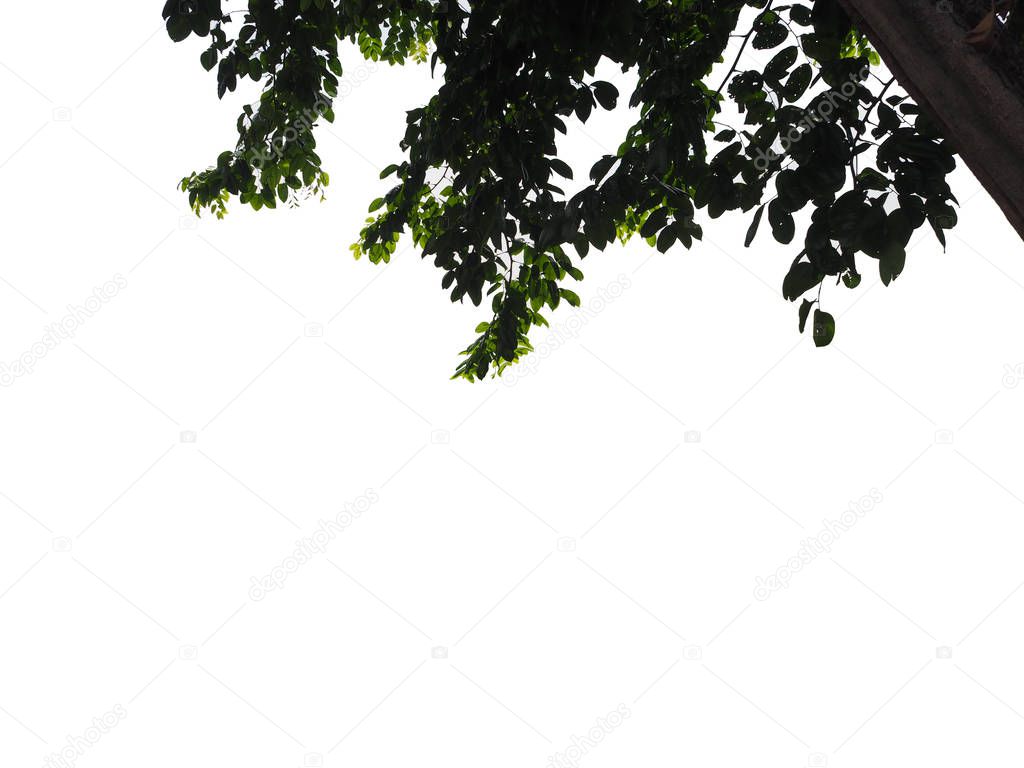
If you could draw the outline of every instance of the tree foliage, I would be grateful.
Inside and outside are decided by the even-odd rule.
[[[786,244],[803,239],[781,287],[786,300],[803,299],[798,313],[801,332],[810,318],[815,345],[824,346],[834,338],[835,321],[819,304],[826,279],[856,289],[866,263],[888,284],[904,270],[907,246],[915,230],[928,224],[940,241],[957,220],[947,176],[954,168],[953,152],[926,114],[876,74],[880,61],[835,0],[508,0],[251,0],[241,15],[223,12],[219,0],[169,0],[163,11],[171,38],[209,37],[201,65],[216,72],[219,97],[246,77],[263,84],[259,103],[245,106],[238,120],[238,142],[211,167],[182,180],[192,207],[222,216],[232,195],[257,210],[323,191],[329,180],[317,154],[314,130],[318,120],[331,121],[342,70],[338,45],[349,40],[366,58],[398,65],[411,60],[436,69],[438,90],[425,105],[409,111],[400,156],[380,176],[393,185],[369,205],[371,215],[352,252],[387,263],[404,232],[434,261],[450,299],[489,307],[455,374],[473,380],[498,372],[530,351],[529,330],[547,322],[542,312],[580,301],[570,286],[583,277],[579,264],[590,252],[637,233],[661,252],[702,239],[701,219],[747,212],[749,246],[766,218],[774,240]],[[613,110],[624,100],[633,119],[615,153],[596,158],[585,187],[569,196],[562,188],[574,172],[558,155],[555,138],[573,121],[586,122],[596,110]],[[594,73],[604,59],[636,78],[628,99]],[[741,69],[739,54],[750,47],[768,62],[763,68]]]

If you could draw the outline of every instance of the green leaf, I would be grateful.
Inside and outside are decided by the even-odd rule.
[[[804,299],[798,312],[799,320],[799,333],[804,333],[807,320],[811,309],[816,302],[813,300]]]
[[[594,97],[601,106],[606,110],[613,110],[616,106],[619,93],[617,88],[609,82],[603,81],[595,81],[592,85]]]
[[[579,94],[575,106],[575,112],[577,117],[580,121],[585,123],[591,114],[594,104],[594,98],[589,90],[583,89]]]
[[[668,213],[667,209],[663,208],[659,208],[649,214],[639,232],[640,236],[646,238],[653,236],[657,232],[665,225]]]
[[[879,261],[879,268],[880,278],[886,287],[901,274],[905,266],[906,256],[905,248],[896,241],[888,240],[882,248]]]
[[[860,188],[865,190],[886,191],[890,185],[889,179],[874,168],[866,167],[857,174],[857,183]]]
[[[777,22],[766,24],[756,25],[757,29],[753,38],[753,48],[763,50],[774,48],[786,40],[788,33],[787,29],[782,23]]]
[[[795,5],[790,8],[790,18],[792,22],[804,26],[811,26],[811,13],[808,7],[801,5]]]
[[[778,242],[784,244],[792,243],[795,233],[795,223],[792,214],[786,210],[780,200],[777,198],[768,204],[768,210],[769,222],[773,231],[773,235]]]
[[[573,177],[573,172],[570,166],[563,161],[557,158],[549,158],[548,161],[553,171],[563,177],[571,180]]]
[[[192,28],[188,18],[182,15],[175,15],[167,20],[167,29],[169,37],[175,42],[180,42],[186,39],[192,33]]]
[[[833,239],[846,243],[856,238],[867,215],[868,206],[865,202],[865,195],[862,191],[851,190],[838,198],[828,211],[828,221]]]
[[[206,71],[211,71],[216,66],[218,59],[218,53],[216,49],[211,47],[203,52],[200,58],[201,64]]]
[[[787,300],[794,301],[805,293],[819,284],[823,277],[816,267],[808,262],[798,262],[793,265],[783,281],[783,295]]]
[[[656,246],[659,252],[664,253],[668,251],[674,243],[676,239],[676,234],[673,226],[667,226],[662,230],[658,236]]]
[[[606,155],[595,163],[592,168],[590,174],[590,179],[596,184],[600,183],[617,160],[616,156]]]
[[[880,278],[886,287],[901,274],[905,266],[906,258],[906,247],[913,232],[913,227],[909,220],[907,212],[902,209],[897,209],[889,213],[886,221],[885,240],[881,248],[879,256],[879,266]]]
[[[774,56],[764,70],[764,74],[765,78],[771,81],[777,82],[788,73],[789,69],[796,61],[798,54],[798,50],[797,46],[788,46]]]
[[[588,255],[590,246],[589,241],[584,233],[580,233],[573,239],[573,245],[580,258],[584,258]]]
[[[795,69],[789,77],[783,89],[783,95],[786,101],[791,102],[795,102],[801,98],[806,91],[810,83],[812,75],[812,70],[809,64],[803,63]]]
[[[744,243],[744,247],[750,247],[755,237],[759,227],[766,205],[761,205],[757,210],[747,231]]]
[[[572,307],[580,307],[580,297],[574,292],[566,288],[562,287],[559,290],[561,297],[565,299]]]
[[[805,54],[815,60],[822,63],[830,61],[836,57],[837,53],[837,45],[835,40],[813,33],[801,35],[801,45]]]
[[[835,333],[835,321],[832,315],[826,312],[819,310],[815,310],[813,322],[813,336],[814,342],[817,347],[823,347],[829,345],[833,340]]]

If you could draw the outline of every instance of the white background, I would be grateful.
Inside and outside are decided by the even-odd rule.
[[[559,309],[534,361],[506,378],[473,385],[447,380],[484,310],[451,305],[439,287],[440,273],[408,249],[386,267],[353,261],[348,252],[404,129],[404,111],[425,102],[432,86],[426,68],[367,67],[351,56],[336,125],[319,132],[332,183],[327,203],[193,222],[175,182],[233,144],[236,109],[253,91],[216,103],[213,79],[198,66],[200,44],[172,45],[160,27],[159,3],[120,3],[99,15],[94,5],[55,0],[45,6],[7,3],[2,35],[0,361],[13,362],[97,289],[120,274],[126,285],[0,394],[0,766],[41,766],[117,706],[125,715],[67,766],[531,766],[564,765],[951,766],[1020,763],[1024,728],[1021,447],[1024,248],[972,176],[956,175],[962,222],[944,253],[929,231],[918,234],[904,277],[883,289],[868,262],[860,290],[826,286],[823,305],[838,317],[836,343],[822,351],[796,332],[796,308],[779,294],[793,250],[773,245],[766,226],[752,249],[742,249],[746,216],[707,223],[704,245],[659,256],[639,242],[587,258],[582,310]],[[377,499],[326,547],[260,600],[250,599],[251,580],[272,573],[324,521],[367,496]],[[882,500],[765,601],[753,589],[873,488]],[[624,116],[599,115],[564,145],[578,172],[617,144]],[[620,706],[630,715],[581,754],[587,732]]]

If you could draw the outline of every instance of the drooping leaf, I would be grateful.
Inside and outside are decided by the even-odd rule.
[[[605,81],[595,81],[592,85],[594,97],[601,106],[606,110],[613,110],[616,106],[619,93],[617,88],[613,85]]]
[[[750,247],[755,237],[760,224],[765,207],[765,205],[759,206],[747,231],[744,243],[744,247]]]
[[[814,342],[817,347],[823,347],[829,345],[833,340],[835,333],[835,321],[832,315],[826,312],[817,309],[814,311],[813,324],[813,336]]]
[[[802,301],[798,314],[800,316],[798,317],[799,321],[798,328],[801,334],[804,332],[807,320],[811,310],[815,303],[815,301],[806,299]]]
[[[790,301],[794,301],[808,291],[816,287],[821,283],[823,276],[816,267],[808,262],[799,261],[792,266],[783,282],[783,296]]]

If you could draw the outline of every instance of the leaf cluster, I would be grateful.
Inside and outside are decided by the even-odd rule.
[[[953,151],[919,108],[876,76],[879,58],[835,0],[806,0],[777,5],[767,0],[495,0],[467,3],[450,0],[252,0],[239,25],[213,0],[171,0],[163,10],[172,39],[198,34],[212,40],[201,64],[216,73],[221,97],[245,76],[264,84],[260,103],[242,109],[237,147],[219,156],[216,166],[182,180],[193,207],[222,214],[231,195],[259,209],[301,192],[320,194],[328,179],[315,152],[314,125],[331,120],[341,70],[338,42],[349,39],[367,58],[397,64],[413,59],[441,69],[439,89],[426,104],[408,112],[400,158],[380,175],[393,185],[370,204],[371,216],[351,250],[375,262],[387,262],[406,233],[441,272],[440,283],[453,302],[468,300],[488,310],[454,375],[474,380],[499,372],[531,351],[530,328],[548,324],[544,312],[581,301],[571,286],[583,277],[579,263],[591,253],[636,233],[662,252],[702,239],[701,219],[751,213],[746,245],[753,243],[766,212],[773,238],[782,244],[804,241],[782,282],[783,297],[792,301],[817,291],[798,311],[802,332],[814,303],[813,340],[822,347],[835,336],[834,318],[820,308],[822,284],[828,277],[856,289],[866,258],[887,285],[902,273],[912,232],[928,223],[940,241],[957,220],[947,177],[954,167]],[[556,140],[574,120],[585,124],[596,111],[627,108],[633,119],[615,153],[596,158],[583,189],[565,192],[574,172],[558,155]],[[635,76],[636,85],[628,96],[594,74],[604,60]],[[751,70],[738,67],[748,46],[769,63]],[[722,63],[729,67],[717,88],[708,82]]]

